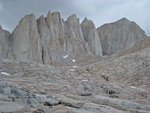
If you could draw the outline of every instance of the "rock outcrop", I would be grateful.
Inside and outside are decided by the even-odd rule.
[[[42,45],[42,55],[43,63],[49,63],[53,64],[57,62],[61,62],[61,59],[66,55],[76,55],[86,53],[86,43],[83,39],[83,36],[79,21],[79,19],[74,15],[70,16],[65,22],[61,19],[60,13],[56,12],[53,13],[49,12],[48,11],[47,17],[42,16],[37,20],[38,30],[39,32]]]
[[[103,55],[108,55],[119,52],[123,50],[127,49],[131,47],[138,41],[144,38],[145,36],[146,38],[145,32],[134,22],[130,21],[125,18],[122,18],[122,19],[116,22],[108,24],[106,24],[102,26],[97,29],[99,34],[100,40],[102,45]]]
[[[55,12],[51,13],[50,10],[45,18],[43,15],[36,20],[34,14],[27,15],[23,18],[21,20],[11,35],[8,31],[3,30],[0,26],[0,58],[8,58],[17,60],[22,61],[31,61],[39,63],[55,65],[61,65],[64,60],[64,56],[68,56],[73,59],[78,56],[98,55],[99,56],[108,55],[121,52],[133,47],[136,43],[147,38],[143,30],[134,22],[132,22],[124,18],[114,23],[106,24],[96,29],[94,23],[86,18],[85,18],[81,24],[78,17],[74,14],[68,17],[66,21],[63,20],[59,12]],[[138,49],[135,50],[138,51]]]
[[[21,20],[13,32],[11,36],[11,43],[14,59],[16,60],[31,61],[38,62],[42,63],[42,57],[40,37],[38,32],[36,20],[34,15],[33,14],[25,16],[22,20],[21,18]]]
[[[89,44],[90,48],[90,50],[93,54],[102,56],[102,51],[101,44],[98,33],[93,22],[92,21],[87,19],[86,17],[81,24],[82,29],[83,33],[84,40],[88,42],[87,43]]]
[[[7,31],[2,29],[1,25],[0,28],[0,58],[12,58],[12,57],[10,46],[10,33]]]
[[[65,37],[67,40],[67,44],[66,42],[65,48],[68,53],[77,53],[79,55],[87,53],[85,52],[89,52],[88,49],[87,44],[84,40],[83,38],[83,34],[81,28],[79,20],[74,13],[73,15],[72,15],[69,17],[68,18],[65,22]]]

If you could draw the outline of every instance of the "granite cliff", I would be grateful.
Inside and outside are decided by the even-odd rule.
[[[33,13],[22,18],[12,33],[5,30],[0,26],[0,113],[150,113],[150,39],[140,27],[135,23],[124,18],[113,23],[105,24],[97,29],[92,21],[86,18],[80,23],[79,18],[74,14],[69,17],[64,21],[59,12],[49,12],[45,18],[43,15],[36,19]]]
[[[121,51],[132,47],[135,43],[144,38],[147,37],[145,33],[136,23],[125,18],[123,18],[119,20],[118,21],[113,23],[105,24],[97,29],[100,37],[100,40],[102,45],[103,55],[108,55],[116,53]]]
[[[61,63],[61,61],[65,55],[69,55],[73,56],[89,54],[93,53],[94,54],[102,55],[101,47],[99,39],[99,37],[97,38],[99,43],[99,53],[96,53],[90,50],[90,43],[84,40],[83,33],[80,24],[79,20],[76,16],[75,14],[71,16],[65,21],[61,18],[60,13],[56,12],[50,13],[52,12],[48,12],[47,17],[42,16],[40,17],[36,20],[34,15],[33,14],[25,16],[25,17],[21,19],[21,20],[13,32],[10,37],[12,50],[12,54],[14,58],[14,59],[18,60],[27,61],[32,61],[40,63],[48,64],[52,64],[57,65],[55,64]],[[90,31],[94,33],[96,31]]]
[[[134,22],[130,21],[125,18],[113,23],[106,24],[96,29],[94,23],[86,18],[85,18],[81,24],[79,20],[75,14],[71,15],[66,21],[63,20],[59,12],[55,12],[51,13],[50,10],[45,18],[43,15],[37,19],[35,18],[34,14],[27,15],[21,19],[19,23],[11,34],[7,31],[0,29],[0,37],[1,41],[0,46],[1,58],[9,58],[22,61],[31,61],[39,63],[55,65],[59,65],[63,62],[63,57],[67,55],[74,57],[78,56],[78,55],[82,56],[89,55],[97,55],[101,56],[114,54],[130,48],[137,42],[147,37],[144,31]]]
[[[13,55],[9,52],[11,51],[10,48],[10,33],[7,31],[2,29],[1,25],[0,27],[0,57],[1,59],[6,58],[11,58],[11,55]]]

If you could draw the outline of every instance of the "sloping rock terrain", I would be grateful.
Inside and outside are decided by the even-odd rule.
[[[94,23],[86,17],[81,24],[79,20],[75,14],[71,15],[65,22],[61,17],[60,12],[48,12],[46,17],[42,16],[37,19],[35,18],[34,14],[28,15],[21,19],[14,31],[10,33],[0,27],[0,113],[150,113],[150,39],[138,25],[134,22],[132,22],[124,18],[116,22],[104,25],[96,29]]]

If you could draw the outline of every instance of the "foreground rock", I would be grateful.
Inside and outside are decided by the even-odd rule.
[[[9,112],[13,113],[22,112],[26,112],[26,110],[24,106],[22,106],[19,104],[12,102],[4,102],[0,101],[0,112],[3,113],[11,113]]]
[[[102,61],[103,62],[96,63],[86,67],[86,66],[83,68],[88,68],[83,70],[89,70],[89,72],[95,74],[99,73],[106,81],[111,81],[111,80],[124,82],[124,83],[135,86],[138,85],[146,85],[148,88],[149,84],[149,66],[150,68],[149,55],[150,49],[148,46],[144,49],[143,47],[140,51],[136,51],[136,53],[130,53],[127,55],[120,57],[107,57],[106,60]],[[149,43],[149,39],[147,39],[147,43]]]
[[[101,76],[97,70],[94,71],[92,67],[95,66],[94,69],[98,69],[99,63],[82,67],[77,68],[72,71],[69,69],[73,67],[66,66],[60,67],[47,66],[39,64],[28,62],[21,62],[10,60],[6,60],[4,61],[0,61],[0,70],[1,68],[0,77],[1,78],[0,85],[0,97],[1,105],[3,108],[0,107],[1,112],[14,112],[44,113],[64,113],[70,112],[73,113],[106,113],[110,112],[115,113],[130,113],[135,112],[144,113],[148,113],[150,109],[150,95],[149,82],[146,82],[143,77],[140,78],[146,86],[139,84],[138,86],[129,84],[128,83],[124,76],[120,76],[124,79],[124,84],[120,79],[116,82],[110,77],[111,73],[109,73],[108,80],[105,80],[103,76],[106,75]],[[115,67],[119,66],[114,59],[112,61],[105,63],[111,66],[111,62],[115,65]],[[130,58],[132,59],[126,58],[126,62],[134,59]],[[2,73],[1,72],[9,73],[9,76]],[[105,66],[104,65],[103,61],[101,61],[101,65]],[[15,106],[10,107],[11,103]],[[23,75],[20,75],[20,72],[23,72]],[[129,72],[133,73],[130,69]],[[144,57],[144,58],[146,62],[146,57]],[[145,68],[145,71],[149,68]],[[8,109],[2,109],[5,108],[10,108]],[[104,68],[101,66],[102,70]],[[122,59],[125,57],[121,57]],[[83,69],[86,68],[86,70]]]
[[[121,99],[114,99],[106,97],[101,96],[97,96],[93,99],[95,100],[92,100],[93,102],[98,104],[111,106],[112,107],[117,108],[123,110],[130,110],[128,111],[132,110],[131,111],[135,109],[136,110],[141,110],[150,111],[150,106],[148,105],[141,104],[125,100]]]

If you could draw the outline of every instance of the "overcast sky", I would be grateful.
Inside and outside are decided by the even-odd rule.
[[[130,20],[135,21],[149,36],[150,34],[150,0],[0,0],[0,25],[5,29],[12,31],[18,23],[20,19],[24,16],[28,14],[33,13],[35,14],[37,19],[42,14],[46,16],[47,13],[50,9],[51,13],[53,11],[59,11],[64,19],[66,19],[66,18],[74,13],[79,17],[81,22],[85,17],[86,17],[94,21],[94,22],[97,28],[98,27],[106,23],[108,23],[116,21],[124,17],[125,17]]]

